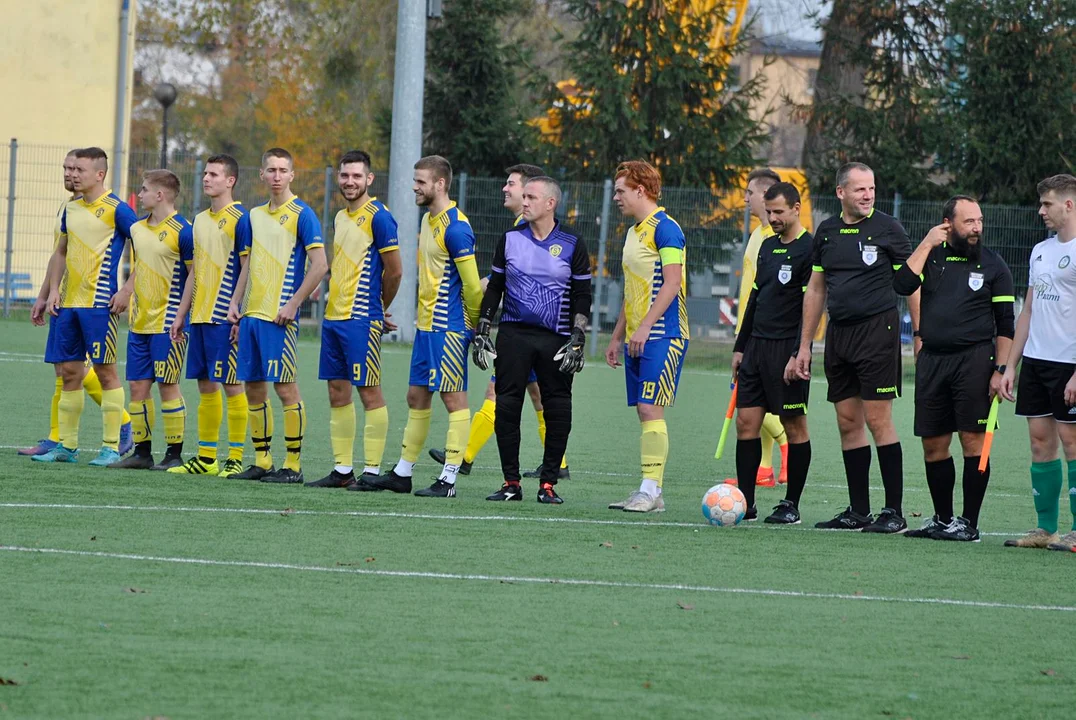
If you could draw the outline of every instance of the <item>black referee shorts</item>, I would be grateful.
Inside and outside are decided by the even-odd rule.
[[[866,400],[884,400],[899,397],[902,389],[899,320],[898,310],[892,309],[851,325],[827,324],[824,358],[824,369],[828,383],[827,400],[833,404],[856,396]]]
[[[985,432],[990,409],[989,386],[995,363],[994,343],[983,343],[952,353],[933,353],[924,349],[916,360],[914,434],[918,437],[933,437],[959,432]]]
[[[797,380],[786,386],[784,379],[784,370],[792,354],[798,349],[799,343],[798,339],[771,340],[752,337],[748,341],[737,379],[737,408],[763,407],[766,412],[785,417],[806,415],[809,396],[809,381]]]
[[[1064,400],[1064,388],[1076,369],[1076,365],[1024,357],[1022,363],[1016,396],[1015,414],[1024,417],[1052,417],[1059,422],[1076,423],[1076,406],[1068,406]]]

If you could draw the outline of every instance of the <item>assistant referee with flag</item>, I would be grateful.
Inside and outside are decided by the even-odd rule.
[[[496,501],[521,500],[519,462],[520,418],[530,371],[536,374],[545,412],[546,436],[537,501],[553,505],[563,502],[554,489],[572,425],[571,393],[573,374],[583,368],[585,333],[592,297],[590,257],[582,240],[562,230],[554,215],[561,198],[561,190],[553,178],[539,177],[529,180],[524,187],[522,217],[526,225],[517,225],[503,235],[496,246],[490,279],[484,296],[472,353],[475,364],[487,370],[490,356],[496,357],[496,414],[495,427],[504,478],[504,486],[486,499]],[[504,297],[495,354],[489,337],[492,320]]]
[[[943,207],[943,223],[933,228],[894,276],[893,285],[898,294],[908,296],[921,288],[920,337],[923,345],[916,361],[916,381],[914,433],[922,439],[927,481],[935,511],[922,528],[905,533],[909,537],[972,542],[979,541],[978,518],[990,475],[989,463],[984,474],[978,471],[992,398],[998,394],[1006,367],[997,358],[1007,358],[1015,331],[1013,279],[1008,266],[997,253],[983,245],[983,213],[977,201],[967,196],[954,196]],[[953,432],[958,432],[964,456],[962,482],[964,506],[962,516],[954,517],[953,495],[957,471],[949,450]]]

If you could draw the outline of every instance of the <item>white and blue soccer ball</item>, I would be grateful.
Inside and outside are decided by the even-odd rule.
[[[702,514],[709,524],[724,527],[734,526],[740,523],[744,517],[747,509],[746,499],[741,491],[737,487],[723,483],[714,486],[707,490],[702,500]]]

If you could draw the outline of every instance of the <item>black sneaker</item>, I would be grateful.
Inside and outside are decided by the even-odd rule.
[[[384,490],[384,488],[372,485],[371,481],[379,477],[376,473],[365,473],[355,478],[353,482],[346,487],[348,491],[371,492],[376,492]]]
[[[795,504],[788,500],[781,500],[778,505],[774,507],[774,511],[769,516],[765,518],[764,522],[768,524],[778,524],[793,525],[800,524],[801,518],[797,508]]]
[[[447,498],[456,497],[455,483],[449,483],[442,478],[438,478],[430,487],[413,492],[415,496],[424,497],[438,497]]]
[[[107,467],[117,469],[151,469],[155,466],[152,456],[131,455],[128,457],[111,464]]]
[[[904,533],[906,537],[932,539],[938,539],[933,535],[938,531],[943,530],[950,524],[940,520],[942,519],[936,514],[926,520],[921,528],[908,531]]]
[[[535,479],[540,478],[542,465],[540,465],[534,470],[523,473],[522,478]],[[563,467],[558,470],[557,481],[566,480],[570,480],[570,473],[568,467]]]
[[[185,463],[182,460],[181,456],[176,455],[176,456],[165,456],[160,463],[153,465],[150,469],[153,471],[167,471],[172,468],[181,466]]]
[[[411,493],[412,489],[412,478],[400,476],[393,469],[389,473],[364,480],[375,489],[382,490],[388,490],[395,493]]]
[[[330,473],[330,474],[319,480],[305,483],[306,487],[344,488],[356,482],[354,472],[340,473],[334,469]]]
[[[861,530],[866,533],[891,534],[904,533],[907,529],[907,524],[904,518],[891,508],[883,508],[873,523]]]
[[[815,527],[819,529],[836,530],[861,530],[870,525],[874,520],[872,515],[860,515],[847,507],[846,509],[829,521],[825,521],[816,523]]]
[[[281,469],[268,473],[261,478],[261,482],[267,483],[284,484],[297,484],[305,482],[302,472],[291,469],[283,466]]]
[[[757,521],[758,517],[757,507],[751,505],[745,512],[744,516],[742,520],[744,522]]]
[[[446,455],[443,449],[430,449],[428,452],[429,456],[439,464],[444,465],[446,461]],[[464,461],[461,460],[461,464],[459,467],[458,474],[469,475],[471,471],[473,463]]]
[[[235,475],[234,478],[244,480],[259,481],[268,474],[275,472],[275,467],[271,466],[268,470],[256,465],[251,465],[244,471]]]
[[[487,501],[521,501],[523,496],[520,483],[516,482],[507,482],[496,492],[486,497]]]
[[[561,504],[565,501],[558,495],[557,495],[552,484],[548,483],[542,483],[537,495],[537,502],[545,504]]]
[[[971,526],[968,520],[962,517],[957,517],[953,522],[946,527],[937,529],[932,536],[933,539],[942,540],[968,542],[980,542],[980,534],[977,528]]]

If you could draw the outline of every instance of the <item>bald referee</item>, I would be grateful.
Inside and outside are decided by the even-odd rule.
[[[582,369],[586,327],[589,317],[592,297],[590,259],[584,242],[563,230],[554,216],[562,194],[554,179],[542,176],[531,179],[524,185],[522,215],[525,225],[517,225],[503,235],[495,249],[490,279],[484,296],[472,355],[477,366],[487,370],[492,347],[489,335],[493,317],[504,299],[496,345],[496,432],[504,480],[502,488],[486,499],[493,501],[517,501],[522,499],[519,468],[520,416],[531,370],[535,373],[545,411],[546,435],[537,501],[546,504],[560,504],[564,500],[554,491],[572,424],[571,388],[574,373]]]
[[[841,213],[820,223],[815,234],[812,275],[805,293],[800,345],[796,361],[796,373],[801,379],[810,380],[811,344],[825,306],[830,314],[825,337],[824,369],[828,384],[827,399],[835,405],[842,447],[850,506],[831,520],[815,524],[819,529],[854,530],[875,533],[900,533],[908,528],[902,514],[903,464],[901,445],[892,419],[892,402],[901,392],[901,355],[897,298],[893,285],[894,275],[912,253],[906,232],[898,221],[874,208],[875,186],[873,170],[861,163],[848,163],[838,170],[836,193],[841,202]],[[885,505],[877,518],[872,517],[869,493],[870,447],[864,426],[870,429],[875,442],[885,493]],[[908,297],[914,329],[919,324],[918,294]]]
[[[894,288],[899,295],[910,295],[921,288],[921,314],[919,330],[923,348],[916,359],[915,434],[922,439],[927,481],[935,511],[922,528],[905,533],[909,537],[971,542],[979,542],[978,518],[990,476],[990,466],[981,474],[978,470],[992,398],[999,392],[1005,367],[996,359],[1008,357],[1014,334],[1014,290],[1011,272],[1001,256],[983,245],[983,213],[977,201],[969,196],[953,196],[943,208],[943,223],[933,228],[894,277]],[[963,513],[955,518],[953,498],[957,470],[949,448],[954,431],[958,433],[964,458],[962,471]]]

